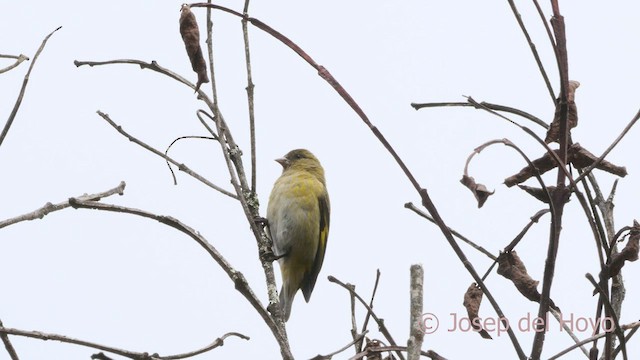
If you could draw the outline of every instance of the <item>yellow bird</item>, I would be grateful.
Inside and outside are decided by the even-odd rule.
[[[278,258],[281,271],[283,284],[280,294],[280,304],[286,322],[289,318],[294,297],[298,290],[302,289],[305,300],[309,301],[324,259],[330,223],[330,204],[324,176],[324,170],[318,160],[309,150],[297,149],[289,152],[282,158],[275,160],[283,166],[282,175],[277,179],[270,195],[267,211],[268,228],[273,244],[274,255]]]

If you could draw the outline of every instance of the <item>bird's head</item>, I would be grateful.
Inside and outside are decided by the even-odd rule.
[[[283,166],[283,171],[292,170],[296,170],[305,171],[311,173],[319,179],[324,184],[324,171],[318,159],[309,151],[305,149],[295,149],[286,154],[284,157],[274,160]]]

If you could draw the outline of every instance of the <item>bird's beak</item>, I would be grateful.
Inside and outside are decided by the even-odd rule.
[[[290,164],[290,161],[288,159],[284,158],[279,158],[274,160],[279,163],[282,167],[286,169]]]

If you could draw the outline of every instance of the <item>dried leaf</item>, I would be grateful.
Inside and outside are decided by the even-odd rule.
[[[599,158],[584,148],[578,143],[573,143],[568,150],[568,161],[576,167],[579,168],[585,168],[590,166]],[[624,178],[627,174],[626,167],[615,165],[603,159],[596,167],[596,168],[613,174]]]
[[[570,80],[567,96],[567,117],[569,130],[576,127],[578,122],[577,107],[575,103],[575,91],[580,85],[579,81]],[[546,143],[559,142],[560,132],[561,104],[558,103],[555,110],[554,118],[547,132],[545,140]]]
[[[471,190],[478,203],[478,208],[482,207],[490,195],[494,194],[495,191],[488,191],[485,185],[476,183],[474,178],[466,175],[464,175],[460,181],[464,186]]]
[[[515,185],[523,182],[535,175],[535,167],[542,174],[556,167],[556,163],[550,154],[547,152],[541,157],[532,161],[534,167],[528,166],[522,169],[518,173],[507,178],[504,182],[507,187],[511,187]],[[568,149],[567,158],[567,162],[578,168],[586,168],[595,162],[598,158],[587,150],[582,147],[579,143],[573,143]],[[626,167],[622,166],[617,166],[603,159],[595,168],[623,177],[627,175]],[[559,157],[559,149],[554,151]]]
[[[180,32],[184,42],[186,50],[192,66],[193,71],[197,73],[198,77],[196,85],[196,92],[200,89],[201,84],[210,82],[207,74],[206,63],[200,45],[200,36],[198,27],[195,16],[191,11],[189,5],[183,4],[181,8],[181,14],[179,22],[180,26]]]
[[[498,258],[498,268],[497,273],[512,281],[519,292],[531,301],[540,303],[541,294],[538,292],[537,287],[539,281],[532,279],[527,272],[525,265],[517,255],[516,251],[502,253]],[[550,307],[559,311],[559,310],[551,299],[549,299]]]
[[[607,277],[611,277],[616,276],[624,265],[626,261],[632,262],[638,260],[640,236],[640,224],[634,219],[634,224],[631,230],[629,239],[625,247],[618,253],[612,255],[610,262],[606,266]]]
[[[548,171],[556,167],[556,163],[552,157],[548,152],[544,152],[546,153],[541,157],[532,161],[533,167],[528,166],[520,170],[520,172],[507,178],[504,182],[507,187],[511,187],[515,185],[523,182],[532,177],[536,174],[535,170],[537,169],[540,174],[543,174]],[[557,150],[553,150],[558,154],[560,152]]]
[[[549,198],[546,192],[541,188],[532,187],[524,185],[518,185],[518,187],[534,197],[539,200],[545,203],[549,204]],[[549,194],[553,197],[553,195],[556,190],[556,186],[548,186],[546,188]],[[570,191],[566,191],[566,195],[565,203],[569,201],[569,196],[571,193]]]
[[[480,334],[482,338],[488,339],[492,339],[488,332],[481,327],[479,323],[479,310],[480,306],[483,296],[483,292],[480,287],[478,287],[476,283],[472,283],[466,292],[464,296],[463,304],[467,311],[468,317],[474,330]]]

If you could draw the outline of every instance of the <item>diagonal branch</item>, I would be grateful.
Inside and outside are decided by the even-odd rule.
[[[43,50],[49,38],[57,31],[62,27],[58,27],[48,35],[46,36],[41,45],[37,51],[34,57],[24,78],[22,86],[18,97],[15,103],[11,113],[0,135],[0,146],[1,146],[15,118],[24,96],[26,89],[26,87],[30,77],[30,75],[38,58]]]
[[[0,74],[7,72],[21,64],[24,61],[28,61],[29,59],[28,57],[22,54],[18,55],[19,56],[11,55],[4,55],[0,54],[0,58],[5,58],[16,59],[16,60],[13,64],[1,69],[0,70]]]
[[[52,212],[71,207],[69,200],[55,204],[49,202],[42,207],[38,209],[28,213],[12,218],[6,220],[0,221],[0,229],[23,221],[28,221],[42,218]],[[78,199],[94,201],[98,201],[103,198],[116,194],[122,195],[126,185],[124,181],[116,187],[106,191],[88,195],[87,194],[77,197]]]
[[[109,116],[109,115],[98,110],[97,113],[118,132],[124,136],[130,141],[138,145],[156,155],[177,166],[179,170],[184,172],[204,184],[221,193],[237,200],[238,198],[236,195],[226,190],[219,187],[191,169],[183,163],[178,162],[166,154],[161,152],[126,132],[121,126],[116,124]]]
[[[227,261],[217,249],[212,245],[197,231],[176,219],[170,216],[157,215],[143,210],[128,207],[102,203],[95,201],[88,201],[77,198],[68,199],[74,208],[82,208],[136,215],[142,217],[154,220],[173,228],[187,235],[199,244],[223,270],[233,282],[236,288],[254,308],[272,331],[276,331],[276,325],[273,319],[262,305],[260,301],[254,293],[242,273],[234,269],[231,264]]]
[[[227,333],[213,341],[212,343],[202,348],[192,352],[184,354],[165,356],[160,356],[156,354],[152,355],[145,353],[135,352],[104,345],[92,342],[52,333],[47,333],[36,331],[29,331],[12,328],[7,328],[0,326],[0,334],[7,334],[49,341],[55,341],[87,347],[104,351],[115,354],[131,359],[162,360],[173,360],[182,359],[209,351],[215,348],[223,345],[224,341],[227,337],[235,336],[249,341],[249,337],[236,332]]]

